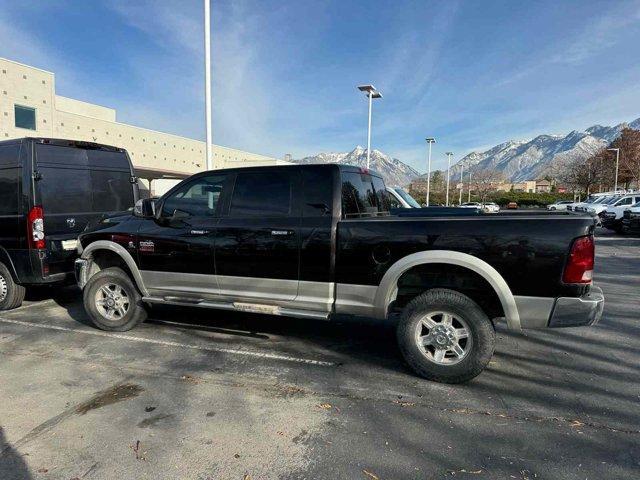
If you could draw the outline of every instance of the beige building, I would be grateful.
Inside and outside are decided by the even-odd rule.
[[[152,182],[152,193],[159,194],[173,183],[160,179],[183,178],[206,168],[206,146],[205,142],[142,128],[117,122],[114,109],[56,95],[54,73],[0,58],[0,140],[23,137],[49,137],[88,141],[125,148],[129,153],[138,176]],[[213,168],[229,168],[239,166],[268,165],[287,163],[270,157],[220,146],[213,145]]]

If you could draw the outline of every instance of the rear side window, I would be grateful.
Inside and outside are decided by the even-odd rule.
[[[352,218],[362,216],[370,216],[387,215],[391,207],[391,202],[384,186],[384,183],[381,178],[373,176],[367,173],[349,172],[342,172],[342,202],[343,214],[345,218]]]
[[[308,217],[321,216],[325,215],[325,206],[330,212],[333,207],[333,178],[332,171],[325,167],[310,166],[302,169],[303,187],[304,194],[303,211],[303,216]]]
[[[291,201],[292,185],[290,172],[278,172],[238,173],[233,192],[230,211],[230,216],[288,216],[291,210]]]
[[[48,145],[36,145],[37,168],[42,178],[36,183],[44,209],[46,213],[112,212],[125,210],[133,206],[134,201],[133,186],[130,181],[131,176],[126,155],[122,152],[104,152],[79,148]],[[104,160],[110,159],[111,163]]]
[[[0,146],[0,215],[14,215],[18,214],[18,206],[20,177],[21,169],[19,165],[19,161],[20,145],[8,145],[6,146]]]

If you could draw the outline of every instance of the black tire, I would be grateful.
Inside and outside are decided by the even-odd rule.
[[[468,297],[456,291],[447,289],[432,289],[416,297],[405,307],[397,328],[397,339],[402,355],[411,368],[422,377],[442,383],[462,383],[470,380],[480,374],[489,362],[493,354],[495,345],[495,330],[491,321],[479,306]],[[457,362],[452,364],[442,364],[430,359],[428,351],[423,352],[419,346],[417,337],[422,318],[429,313],[439,311],[446,312],[454,316],[453,325],[465,326],[460,321],[466,322],[466,329],[469,334],[467,340],[454,340],[460,347],[461,343],[465,352],[460,361],[450,350],[446,354],[453,358],[443,360]],[[434,347],[423,347],[427,350]],[[428,329],[428,335],[433,332]]]
[[[147,316],[147,311],[142,301],[141,296],[131,279],[121,268],[112,267],[100,271],[91,277],[85,286],[83,292],[83,300],[85,309],[94,325],[101,330],[112,331],[128,331],[144,321]],[[106,310],[112,310],[106,307],[101,308],[97,302],[99,293],[104,286],[107,290],[111,286],[119,287],[126,295],[126,307],[124,315],[110,318],[105,314]],[[118,298],[124,298],[124,295],[118,295]]]
[[[21,285],[16,284],[8,268],[2,263],[0,263],[0,311],[4,311],[14,309],[21,305],[25,296],[25,288]]]

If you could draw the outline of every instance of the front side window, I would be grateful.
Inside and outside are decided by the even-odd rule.
[[[236,180],[231,201],[230,216],[234,217],[249,216],[288,216],[291,210],[291,175],[287,172],[273,172],[239,173]]]
[[[17,105],[14,106],[15,123],[15,127],[20,128],[32,130],[36,130],[36,113],[34,108]]]
[[[214,216],[218,205],[226,175],[212,175],[198,178],[186,184],[168,196],[163,203],[161,216],[165,217],[171,217],[177,211],[193,216]]]
[[[614,206],[618,206],[631,205],[632,201],[632,198],[630,197],[626,197],[628,198],[624,198],[617,202]]]

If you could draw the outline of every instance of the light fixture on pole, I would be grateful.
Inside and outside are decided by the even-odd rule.
[[[462,203],[462,196],[464,187],[463,178],[464,166],[464,162],[460,162],[461,166],[460,181],[459,202],[459,207]]]
[[[615,174],[615,178],[614,193],[617,193],[618,189],[618,178],[619,160],[620,148],[609,148],[608,151],[615,151],[616,153],[616,161]]]
[[[206,170],[213,170],[212,133],[212,122],[211,99],[211,62],[210,39],[210,0],[204,0],[204,22],[205,62],[205,110],[206,132]]]
[[[435,138],[429,137],[425,139],[428,144],[428,150],[427,181],[426,204],[427,208],[430,204],[430,182],[431,166],[431,162],[432,144],[436,142]]]
[[[450,179],[450,175],[451,157],[453,156],[453,152],[447,152],[446,154],[448,158],[447,176],[446,187],[446,205],[448,208],[449,204],[449,197]]]
[[[368,124],[367,147],[367,170],[370,166],[370,158],[371,136],[371,130],[372,108],[372,100],[375,98],[382,98],[382,94],[372,85],[361,85],[356,87],[361,91],[366,93],[368,98]]]

